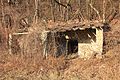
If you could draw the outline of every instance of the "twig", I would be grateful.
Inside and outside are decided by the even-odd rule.
[[[54,0],[57,4],[62,6],[66,8],[67,8],[67,6],[61,3],[60,3],[56,0]]]
[[[79,8],[74,14],[73,19],[76,15],[80,15],[82,20],[84,21],[85,19],[80,10]]]

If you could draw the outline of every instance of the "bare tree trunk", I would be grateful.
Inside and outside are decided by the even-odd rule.
[[[3,0],[1,0],[1,8],[2,12],[1,10],[2,14],[2,25],[4,25],[4,7]]]
[[[42,16],[41,11],[41,0],[39,0],[38,5],[39,10],[38,12],[39,20]]]
[[[39,0],[35,0],[35,12],[34,19],[37,24],[39,18],[38,13],[39,9],[38,11],[38,4]]]
[[[52,20],[55,22],[54,10],[54,1],[52,0],[50,0],[51,6],[51,10]]]
[[[66,14],[66,21],[70,20],[69,19],[69,7],[67,5]]]
[[[67,5],[66,12],[66,20],[68,21],[70,17],[70,1],[72,0],[67,0],[67,2],[66,7]]]
[[[1,23],[2,21],[2,26],[5,32],[5,39],[6,39],[5,43],[5,47],[8,47],[8,31],[6,27],[5,26],[5,21],[4,16],[5,18],[4,7],[3,0],[1,0],[1,9],[2,15],[2,19]]]
[[[29,2],[30,1],[26,0],[27,9],[27,13],[30,13],[29,8]]]
[[[59,13],[61,10],[61,5],[59,5]],[[59,0],[59,3],[61,3],[61,0]]]
[[[86,0],[86,19],[89,20],[89,0]]]
[[[63,16],[63,10],[61,5],[59,5],[59,10],[61,19]],[[59,3],[61,3],[61,0],[59,0]]]
[[[103,0],[103,24],[105,21],[105,2],[107,1]]]
[[[67,2],[66,7],[67,5],[66,12],[66,19],[68,22],[69,18],[69,8],[68,3],[69,5],[69,0],[67,0]]]
[[[119,2],[119,16],[120,14],[120,0]]]
[[[64,6],[63,11],[63,19],[65,22],[66,18],[66,8]]]
[[[79,7],[79,11],[78,16],[79,21],[82,21],[82,18],[80,18],[80,14],[81,8],[81,0],[78,0]]]
[[[89,17],[91,21],[93,18],[93,13],[91,12],[93,12],[92,8],[90,8],[90,12]],[[90,4],[93,5],[93,0],[90,0]]]
[[[78,0],[79,8],[81,11],[81,0]]]

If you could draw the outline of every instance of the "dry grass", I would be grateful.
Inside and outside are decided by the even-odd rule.
[[[120,55],[118,50],[116,49],[120,48],[120,46],[116,46],[113,50],[111,50],[105,55],[103,59],[93,59],[85,60],[77,58],[75,59],[67,60],[66,61],[64,57],[55,58],[49,55],[47,59],[45,59],[39,54],[35,54],[31,56],[25,55],[24,56],[19,54],[20,55],[9,55],[6,53],[1,54],[0,57],[0,79],[3,80],[109,80],[119,80],[120,78],[120,58],[119,60]],[[114,54],[111,53],[115,52],[114,53]]]
[[[63,58],[65,57],[55,58],[51,56],[50,56],[46,59],[43,58],[42,55],[38,54],[35,54],[31,56],[26,55],[22,56],[24,55],[12,55],[4,54],[0,56],[1,57],[0,60],[0,79],[7,78],[4,80],[10,80],[8,79],[12,76],[14,76],[13,80],[15,78],[15,80],[18,80],[15,77],[19,76],[21,75],[19,74],[22,74],[21,78],[24,78],[25,75],[25,77],[29,76],[30,79],[30,75],[36,76],[34,74],[42,75],[41,76],[41,78],[44,77],[42,78],[46,77],[47,79],[48,80],[50,79],[48,78],[55,75],[59,76],[56,74],[59,74],[59,72],[66,69],[67,68],[67,64],[65,59]],[[45,76],[42,76],[43,75]],[[39,78],[40,80],[40,77]]]

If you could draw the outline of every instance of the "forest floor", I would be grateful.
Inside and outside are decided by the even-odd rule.
[[[36,55],[27,59],[27,57],[20,56],[16,55],[9,55],[5,52],[1,52],[0,59],[0,80],[120,80],[120,46],[120,42],[118,42],[117,45],[115,45],[104,54],[101,59],[94,58],[87,60],[89,59],[83,59],[85,60],[78,58],[67,60],[66,60],[62,57],[57,59],[53,58],[49,58],[48,60],[44,60],[40,59],[40,56]],[[111,30],[110,34],[115,34],[115,33],[120,31],[119,22],[117,22],[119,24],[115,25],[113,24],[116,23],[116,21],[114,20],[111,25]],[[117,33],[116,35],[118,35]]]

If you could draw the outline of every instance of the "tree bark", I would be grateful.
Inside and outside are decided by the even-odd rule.
[[[34,18],[36,23],[37,23],[39,18],[38,14],[39,10],[38,8],[39,4],[38,6],[39,0],[35,0],[35,13]]]
[[[54,10],[54,1],[52,0],[50,0],[51,8],[51,12],[52,20],[55,22]]]

